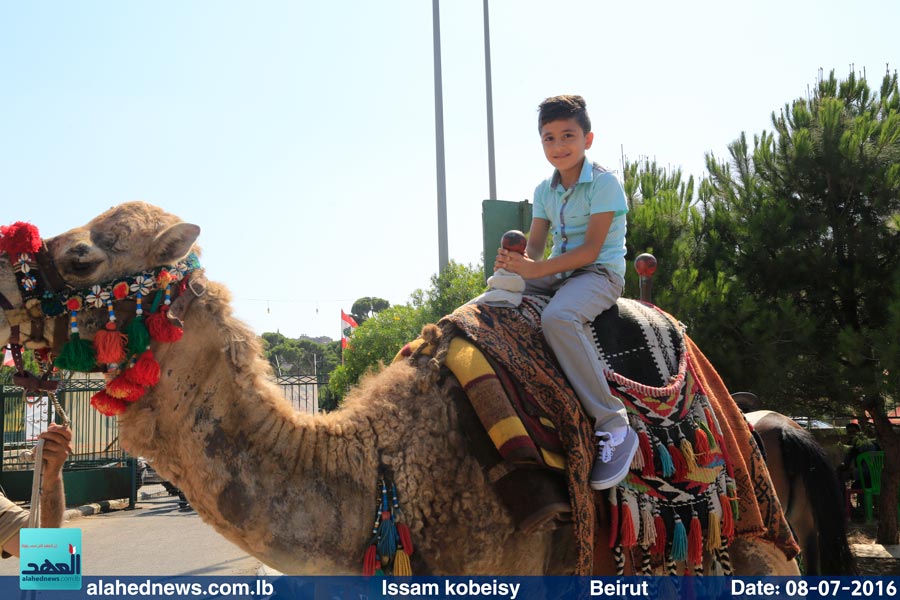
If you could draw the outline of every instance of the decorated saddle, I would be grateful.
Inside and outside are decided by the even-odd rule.
[[[604,371],[613,394],[625,404],[631,425],[638,433],[641,447],[624,482],[608,491],[611,519],[609,545],[614,549],[618,570],[623,574],[627,556],[635,570],[648,574],[654,565],[665,564],[669,573],[702,573],[704,553],[713,557],[714,572],[730,573],[727,547],[735,536],[769,536],[791,559],[798,551],[778,505],[770,483],[751,480],[756,474],[766,472],[759,451],[717,374],[685,334],[683,325],[654,306],[622,298],[615,306],[587,326],[589,336],[595,340],[598,368]],[[496,435],[479,415],[505,461],[514,463],[523,456],[509,451],[534,446],[533,459],[553,469],[559,462],[546,457],[563,456],[577,552],[576,574],[592,574],[596,524],[595,492],[589,488],[589,475],[595,452],[593,430],[577,398],[542,339],[539,317],[548,298],[526,296],[518,309],[467,304],[440,322],[441,338],[433,352],[436,360],[445,360],[453,340],[462,337],[480,350],[491,364],[515,381],[522,396],[535,405],[529,411],[548,422],[555,451],[548,453],[546,441],[525,442],[528,426],[514,431],[521,435]],[[514,448],[509,446],[510,439],[518,439]]]

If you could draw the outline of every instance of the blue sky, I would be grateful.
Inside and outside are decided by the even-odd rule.
[[[438,266],[431,1],[427,0],[341,1],[82,1],[0,2],[0,222],[31,221],[47,237],[83,223],[113,205],[130,200],[146,200],[201,226],[205,265],[210,276],[232,288],[237,314],[257,330],[339,337],[339,312],[364,295],[404,303],[414,289],[427,287]],[[622,156],[647,156],[696,176],[703,175],[705,152],[725,157],[727,145],[744,131],[754,135],[770,126],[769,116],[813,85],[820,67],[844,77],[852,65],[875,83],[900,61],[896,32],[900,9],[896,0],[708,2],[606,2],[586,0],[493,0],[490,4],[497,186],[500,200],[530,199],[536,184],[550,173],[537,136],[536,106],[545,96],[576,92],[586,97],[596,136],[591,158],[617,169]],[[443,0],[441,15],[449,254],[456,261],[474,264],[481,259],[481,202],[488,194],[482,0]]]

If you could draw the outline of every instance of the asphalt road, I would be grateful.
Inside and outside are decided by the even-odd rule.
[[[111,575],[210,575],[227,576],[256,575],[261,566],[260,562],[220,536],[193,511],[180,509],[177,497],[168,496],[160,485],[141,488],[135,510],[120,510],[73,519],[67,522],[64,527],[82,529],[82,574],[88,576]],[[18,557],[0,561],[0,575],[19,575]]]

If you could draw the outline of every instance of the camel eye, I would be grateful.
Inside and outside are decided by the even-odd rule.
[[[113,250],[117,241],[118,237],[115,233],[112,232],[96,231],[91,233],[92,240],[95,245],[105,250]]]

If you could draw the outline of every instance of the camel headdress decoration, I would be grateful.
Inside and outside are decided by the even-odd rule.
[[[32,230],[4,228],[0,244],[9,260],[0,259],[0,294],[4,299],[0,322],[0,344],[12,336],[34,348],[51,347],[73,367],[92,363],[111,372],[106,392],[94,406],[118,417],[120,442],[128,452],[150,458],[157,470],[182,489],[200,516],[226,538],[266,564],[289,574],[357,574],[373,533],[372,510],[387,472],[402,496],[403,517],[416,548],[408,548],[415,574],[485,575],[590,574],[576,564],[572,526],[519,531],[472,450],[472,438],[486,434],[465,429],[454,377],[435,377],[430,369],[402,360],[366,379],[349,394],[340,410],[324,415],[298,414],[279,392],[255,332],[233,317],[226,288],[203,278],[194,246],[201,230],[156,207],[135,201],[112,208],[83,226],[43,241]],[[797,574],[796,563],[763,537],[747,536],[733,539],[730,556],[736,574]],[[609,548],[598,542],[592,557],[594,574],[614,574],[615,566]],[[61,303],[64,327],[54,327],[40,306]],[[48,288],[37,297],[21,284],[30,275],[39,288],[44,277]],[[150,335],[122,336],[139,319]],[[44,267],[56,270],[58,278],[37,273]],[[69,333],[64,347],[58,332]],[[610,526],[601,514],[600,529]]]

